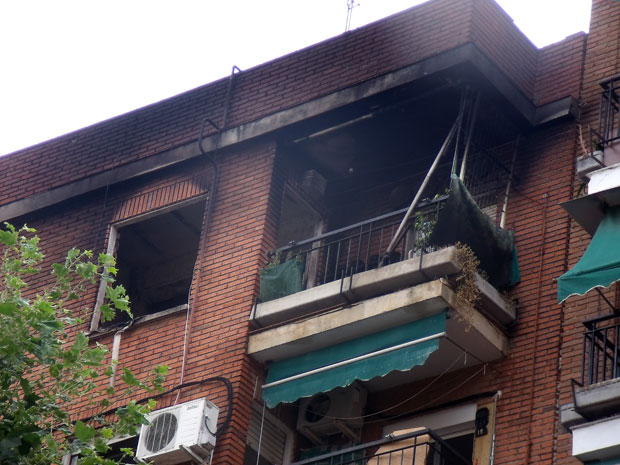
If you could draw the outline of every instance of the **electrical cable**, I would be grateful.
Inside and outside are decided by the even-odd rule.
[[[412,410],[387,418],[367,422],[368,424],[381,422],[393,420],[414,413],[415,411],[422,410],[428,408],[439,400],[445,397],[455,391],[459,389],[475,377],[486,369],[486,364],[458,385],[436,397],[430,402],[417,409]]]
[[[198,145],[201,152],[213,166],[213,172],[211,186],[209,193],[209,198],[203,219],[204,225],[202,229],[202,243],[196,257],[192,271],[192,278],[188,294],[186,318],[185,323],[184,334],[183,351],[179,384],[183,383],[185,373],[186,363],[189,347],[190,329],[193,322],[194,313],[191,307],[191,297],[196,279],[196,269],[200,268],[198,265],[204,255],[202,248],[206,247],[215,197],[215,192],[219,176],[219,170],[216,159],[219,142],[219,137],[214,152],[213,157],[209,156],[203,149],[202,144],[204,133],[205,123],[210,123],[219,133],[221,130],[209,117],[202,120]],[[179,390],[175,399],[174,404],[178,402],[182,390]]]
[[[266,404],[264,402],[262,412],[260,429],[259,434],[259,439],[258,441],[256,465],[259,465],[261,448],[262,442],[262,438],[264,422]]]
[[[427,390],[436,382],[442,377],[462,358],[464,354],[462,352],[446,369],[435,378],[431,382],[408,398],[382,410],[368,414],[360,416],[346,417],[341,417],[323,416],[326,418],[337,420],[348,420],[363,419],[379,415],[393,409],[398,407],[403,404],[408,402]]]
[[[232,416],[233,398],[234,394],[232,384],[228,378],[221,376],[214,376],[198,381],[187,382],[176,386],[168,390],[158,394],[140,399],[135,402],[137,404],[143,404],[151,400],[155,400],[163,397],[183,388],[201,385],[213,382],[221,382],[226,387],[228,400],[228,407],[226,417],[218,429],[213,433],[216,438],[223,433],[228,427]],[[121,407],[115,407],[83,419],[81,420],[85,423],[98,417],[102,417],[113,414]]]

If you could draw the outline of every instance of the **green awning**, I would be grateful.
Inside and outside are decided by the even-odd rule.
[[[590,244],[582,257],[574,267],[558,279],[558,302],[562,302],[571,295],[582,295],[595,287],[607,287],[620,279],[620,206],[608,209],[604,217],[596,230]]]
[[[352,384],[356,380],[366,381],[376,377],[383,376],[394,370],[406,371],[415,366],[424,364],[429,355],[438,349],[440,337],[445,334],[445,312],[440,314],[390,329],[274,363],[269,367],[266,383],[263,387],[263,398],[268,407],[273,407],[282,402],[290,403],[298,399]]]

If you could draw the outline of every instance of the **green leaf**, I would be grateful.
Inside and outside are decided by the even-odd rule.
[[[115,311],[108,304],[104,304],[100,306],[100,318],[101,322],[106,322],[110,321],[114,318],[115,314]]]
[[[0,314],[8,316],[12,316],[17,309],[17,305],[10,303],[6,302],[2,302],[1,304],[0,302]]]
[[[0,230],[0,242],[10,247],[15,245],[17,242],[17,235],[14,231],[10,231]]]
[[[108,427],[104,427],[99,430],[99,431],[102,437],[105,439],[109,440],[113,438],[114,436],[114,432],[112,428]]]
[[[137,379],[129,369],[125,368],[123,368],[123,372],[122,379],[127,385],[132,386],[140,386],[141,382]]]
[[[74,433],[77,438],[81,441],[86,443],[90,441],[94,438],[95,434],[95,429],[85,424],[80,420],[78,420],[75,425],[74,429]]]
[[[80,351],[85,350],[88,346],[88,339],[85,335],[84,333],[80,332],[78,333],[77,333],[75,341],[72,347],[73,350]]]
[[[60,374],[61,369],[59,365],[57,364],[51,364],[49,367],[49,373],[52,378],[58,378]]]
[[[54,263],[52,266],[52,274],[58,277],[63,278],[67,276],[69,272],[68,268],[62,264]]]
[[[94,447],[97,452],[101,454],[103,454],[107,452],[110,448],[110,446],[108,446],[107,442],[104,438],[98,437],[94,439]]]

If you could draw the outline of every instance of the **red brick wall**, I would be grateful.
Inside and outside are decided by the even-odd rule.
[[[201,249],[196,270],[197,282],[192,294],[192,322],[188,338],[189,345],[184,382],[195,381],[212,376],[225,376],[232,382],[235,392],[233,418],[227,433],[218,439],[216,463],[241,463],[244,452],[249,410],[256,382],[257,368],[246,356],[248,321],[257,287],[258,267],[264,263],[265,241],[272,243],[273,229],[266,230],[266,217],[270,200],[271,182],[275,153],[274,145],[265,142],[237,148],[233,153],[221,153],[220,176],[209,234]],[[151,175],[137,182],[112,187],[104,204],[104,191],[81,197],[22,219],[39,230],[47,265],[61,260],[66,250],[73,246],[84,248],[103,248],[108,223],[113,220],[121,199],[194,177],[201,170],[210,171],[210,165],[203,159]],[[183,312],[134,326],[123,333],[118,364],[131,369],[138,376],[146,375],[157,363],[170,366],[165,387],[170,388],[179,382],[183,349],[185,316]],[[221,421],[228,408],[226,392],[221,384],[209,384],[183,391],[180,402],[206,396],[221,408]],[[97,290],[94,285],[77,304],[91,309],[94,305]],[[97,413],[78,405],[74,412],[77,418]],[[49,283],[48,273],[43,273],[32,286],[39,286]],[[158,407],[169,405],[176,399],[174,394],[161,400]],[[98,340],[111,347],[112,333]],[[87,330],[91,316],[87,316],[80,330]],[[122,405],[127,399],[112,399],[112,405]],[[108,378],[100,380],[102,388],[107,385]],[[118,376],[116,385],[123,387]]]
[[[534,133],[523,142],[516,173],[519,180],[512,202],[509,206],[507,226],[515,229],[521,276],[521,281],[512,294],[518,299],[518,323],[511,331],[511,353],[507,362],[502,367],[505,383],[503,389],[507,395],[498,409],[498,463],[552,463],[555,454],[557,425],[556,391],[558,387],[559,351],[563,315],[561,306],[557,304],[555,278],[563,273],[566,259],[569,219],[558,203],[570,197],[576,144],[575,123],[567,122]],[[528,453],[530,458],[527,462],[523,459]]]
[[[534,98],[536,105],[541,105],[569,95],[575,98],[579,98],[580,94],[583,64],[587,35],[581,32],[571,36],[560,42],[548,46],[540,50],[538,56],[537,75]]]
[[[617,74],[620,70],[618,34],[620,33],[620,3],[610,0],[593,0],[590,30],[586,41],[581,98],[582,117],[581,122],[584,140],[588,148],[588,126],[597,129],[599,98],[602,89],[598,82]],[[599,315],[608,314],[610,310],[598,293],[591,292],[582,297],[572,296],[564,304],[564,321],[561,328],[562,340],[561,352],[562,368],[559,389],[558,405],[568,404],[573,401],[571,391],[571,379],[581,380],[582,341],[584,328],[582,321]],[[569,253],[567,257],[567,269],[573,266],[582,255],[591,238],[577,223],[571,220]],[[571,456],[572,435],[558,427],[558,465],[578,463]],[[612,302],[616,302],[617,284],[604,292]],[[577,179],[573,186],[574,194],[580,186]],[[584,152],[579,148],[579,155]]]
[[[553,279],[562,274],[566,263],[569,220],[558,204],[570,196],[576,137],[575,125],[569,121],[530,133],[521,139],[515,171],[518,182],[513,184],[509,202],[506,226],[515,231],[521,276],[521,281],[509,294],[518,301],[518,322],[508,330],[510,349],[508,357],[489,364],[484,372],[477,367],[457,371],[443,377],[428,390],[386,415],[401,418],[418,410],[444,406],[474,396],[501,391],[497,406],[495,464],[552,464],[556,453],[558,428],[556,399],[559,385],[559,351],[563,318],[562,307],[556,302],[556,287]],[[428,379],[414,385],[400,386],[387,393],[380,393],[371,399],[376,410],[381,410],[410,397],[428,384]],[[375,426],[376,434],[381,430]]]
[[[471,40],[509,77],[526,96],[531,99],[534,93],[536,74],[537,49],[513,24],[512,19],[492,0],[472,0],[473,6],[471,30]]]
[[[522,281],[512,293],[519,301],[519,322],[510,330],[511,354],[457,391],[443,397],[442,403],[501,388],[503,395],[498,402],[496,464],[525,463],[551,463],[555,456],[565,463],[574,463],[569,450],[570,439],[556,422],[558,389],[563,403],[567,399],[568,379],[574,374],[581,310],[567,305],[565,318],[555,299],[556,288],[553,279],[566,270],[569,220],[557,203],[570,197],[577,136],[573,122],[567,121],[533,131],[522,139],[516,171],[519,183],[513,186],[506,225],[516,231]],[[583,39],[581,35],[537,52],[492,0],[436,0],[238,75],[232,92],[229,125],[240,124],[373,77],[472,40],[528,96],[542,104],[567,95],[577,95]],[[274,247],[285,168],[275,157],[275,144],[259,140],[219,152],[221,175],[214,204],[212,224],[198,262],[185,382],[216,375],[228,376],[235,388],[235,414],[229,431],[218,441],[216,463],[241,463],[252,398],[262,370],[246,356],[248,319],[258,286],[258,268],[266,262],[265,251]],[[222,80],[183,95],[0,159],[3,178],[0,200],[3,204],[197,139],[201,117],[207,116],[221,122],[228,80]],[[123,200],[192,177],[201,169],[211,176],[210,164],[200,159],[128,182],[89,194],[25,217],[40,232],[49,264],[60,259],[70,246],[103,249],[107,227],[115,217]],[[184,314],[177,314],[128,329],[122,336],[120,360],[141,375],[155,363],[169,364],[168,387],[178,382],[183,351]],[[592,34],[588,40],[584,93],[586,112],[595,99],[595,82],[617,68],[603,61],[618,54],[603,39],[618,36],[618,16],[609,11],[620,6],[608,0],[595,3]],[[216,384],[185,391],[180,401],[205,395],[226,410],[225,390]],[[432,393],[435,398],[469,377],[469,372],[456,372]],[[92,308],[97,294],[94,286],[79,304]],[[581,242],[570,253],[570,262],[576,260]],[[41,275],[38,286],[50,281],[48,275]],[[558,372],[561,343],[563,374]],[[173,401],[174,396],[163,400],[161,406]],[[140,204],[132,213],[147,208]],[[111,335],[101,341],[111,343]]]

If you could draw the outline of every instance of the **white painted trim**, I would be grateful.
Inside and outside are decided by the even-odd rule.
[[[475,428],[475,417],[478,406],[476,402],[471,402],[449,408],[441,409],[421,415],[415,416],[386,425],[383,429],[383,436],[391,434],[397,431],[405,430],[418,427],[423,427],[428,428],[438,433],[441,437],[446,438],[457,436],[474,432]]]

